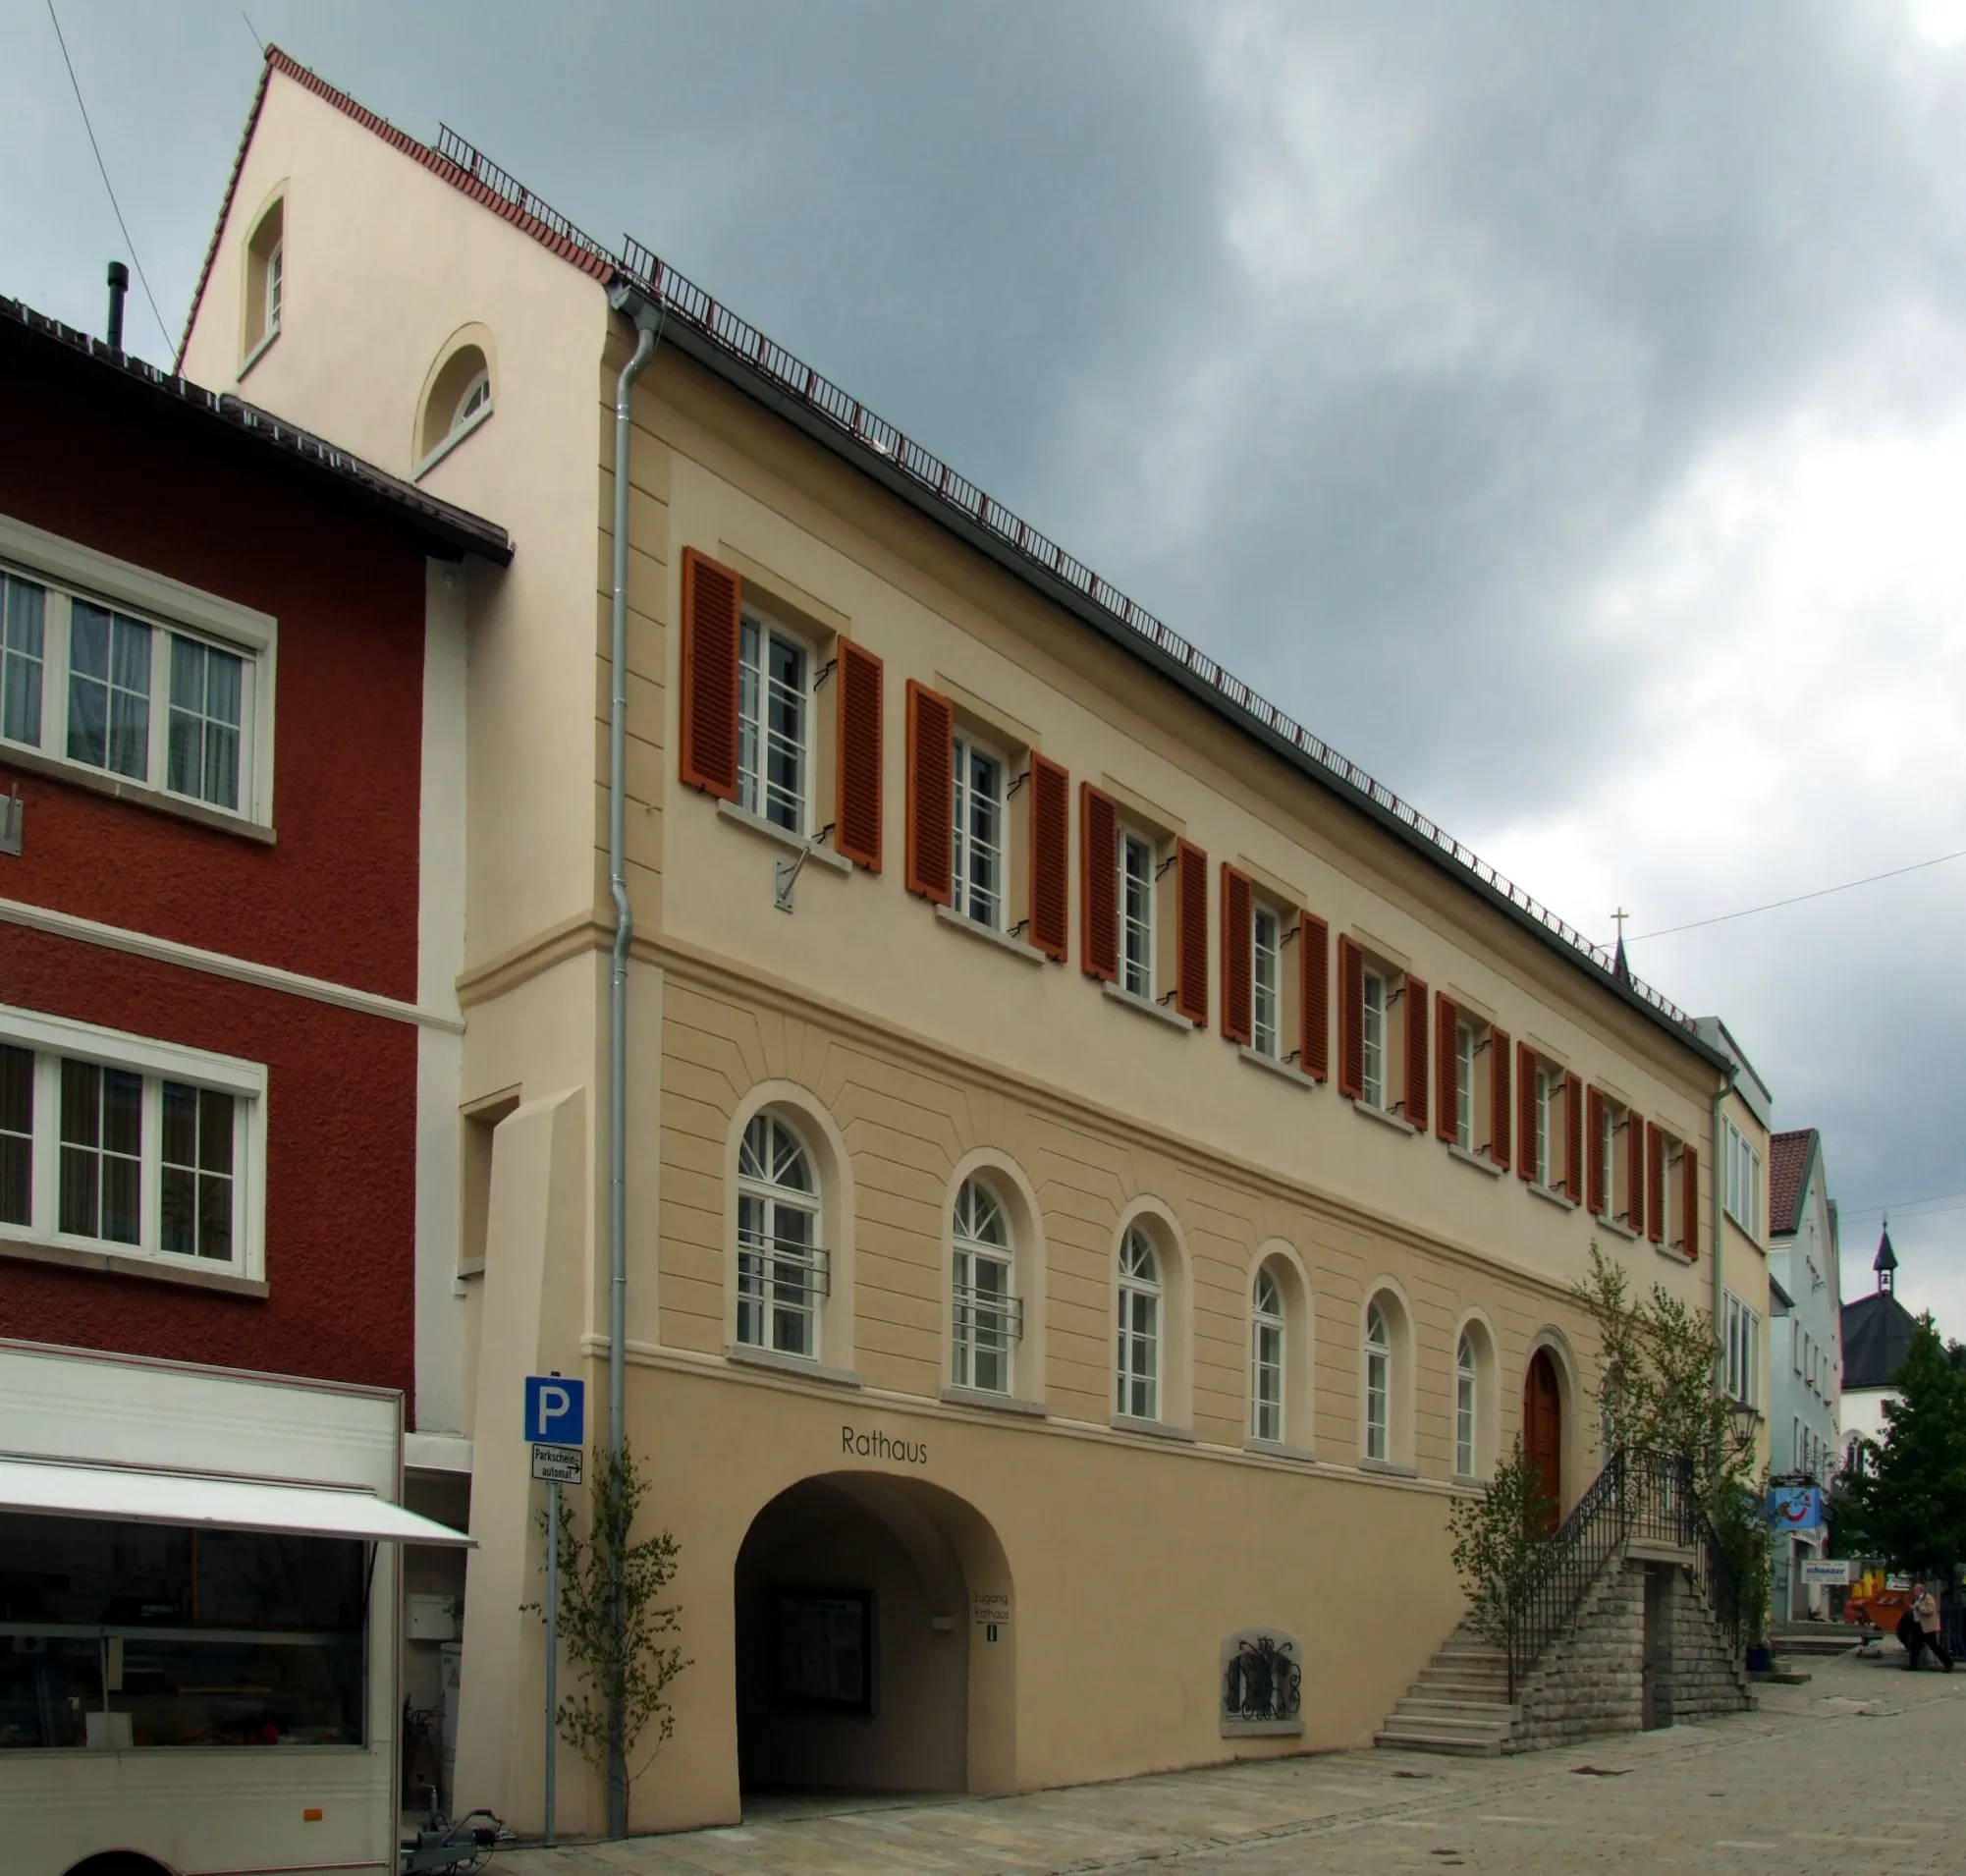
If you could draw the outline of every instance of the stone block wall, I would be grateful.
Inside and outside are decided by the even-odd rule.
[[[1613,1557],[1588,1592],[1568,1632],[1548,1650],[1518,1693],[1521,1716],[1503,1750],[1512,1753],[1543,1749],[1585,1738],[1638,1731],[1642,1724],[1642,1672],[1644,1637],[1645,1566]]]
[[[1757,1705],[1741,1665],[1731,1659],[1700,1584],[1691,1571],[1675,1571],[1672,1615],[1673,1669],[1671,1702],[1675,1720],[1748,1710]]]

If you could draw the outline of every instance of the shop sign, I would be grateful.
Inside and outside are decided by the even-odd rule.
[[[1767,1516],[1776,1531],[1819,1529],[1825,1521],[1822,1490],[1815,1487],[1784,1486],[1775,1488],[1771,1494],[1767,1506]]]
[[[1851,1565],[1847,1560],[1806,1560],[1801,1564],[1802,1581],[1805,1586],[1841,1586],[1849,1583]]]

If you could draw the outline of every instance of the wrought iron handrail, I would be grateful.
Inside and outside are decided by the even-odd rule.
[[[1742,1622],[1737,1575],[1711,1516],[1702,1509],[1697,1519],[1698,1573],[1711,1613],[1726,1637],[1730,1661],[1738,1663],[1743,1654]]]
[[[953,468],[716,300],[634,238],[626,236],[619,253],[583,232],[448,127],[441,125],[433,153],[456,169],[464,187],[483,191],[565,243],[612,266],[668,314],[684,321],[719,351],[769,380],[776,389],[886,462],[919,488],[979,525],[1037,571],[1055,579],[1177,663],[1232,706],[1402,824],[1677,1027],[1694,1033],[1694,1020],[1658,990],[1620,969],[1613,951],[1592,941],[1420,812]]]
[[[1508,1694],[1512,1702],[1533,1665],[1568,1626],[1607,1563],[1633,1538],[1682,1550],[1699,1547],[1704,1570],[1711,1545],[1704,1544],[1700,1533],[1713,1531],[1711,1521],[1696,1502],[1690,1461],[1670,1455],[1618,1448],[1565,1520],[1503,1592],[1506,1621]]]

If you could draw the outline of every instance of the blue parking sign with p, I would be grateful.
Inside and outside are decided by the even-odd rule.
[[[578,1448],[584,1445],[584,1405],[585,1385],[583,1380],[535,1375],[524,1378],[524,1440],[530,1444],[559,1444]]]

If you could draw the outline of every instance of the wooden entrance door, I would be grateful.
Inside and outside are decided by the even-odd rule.
[[[1523,1432],[1525,1455],[1550,1505],[1542,1528],[1534,1534],[1545,1538],[1555,1531],[1560,1516],[1561,1482],[1561,1402],[1554,1363],[1547,1350],[1537,1350],[1525,1375],[1523,1406]]]

